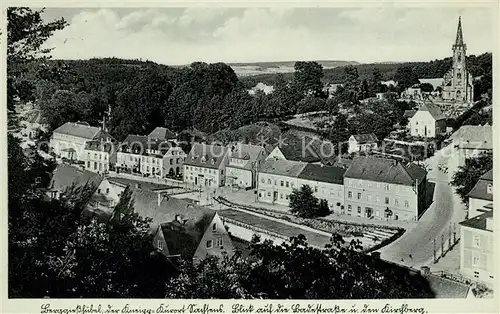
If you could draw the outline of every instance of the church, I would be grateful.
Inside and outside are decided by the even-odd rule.
[[[473,88],[473,79],[471,74],[466,70],[466,44],[464,44],[462,32],[461,18],[459,16],[458,26],[455,44],[452,47],[453,55],[452,68],[445,74],[443,82],[442,98],[444,101],[448,101],[460,103],[469,103],[473,102],[474,93]]]

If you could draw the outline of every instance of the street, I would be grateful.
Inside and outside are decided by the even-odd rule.
[[[461,203],[459,197],[454,193],[453,188],[449,183],[451,176],[457,169],[454,155],[451,147],[447,147],[442,150],[435,153],[436,155],[426,160],[428,167],[428,175],[429,181],[435,183],[434,195],[432,204],[413,228],[406,231],[401,238],[389,245],[379,250],[382,259],[407,266],[418,268],[425,265],[432,265],[434,256],[434,239],[436,242],[436,249],[440,248],[443,234],[445,235],[445,241],[448,241],[451,227],[451,232],[455,231],[459,237],[459,229],[457,223],[463,220],[465,216],[465,205]],[[448,168],[447,173],[438,169],[440,164]]]

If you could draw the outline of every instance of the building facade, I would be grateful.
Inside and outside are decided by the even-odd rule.
[[[260,146],[237,143],[235,144],[228,145],[229,150],[228,163],[226,167],[226,185],[231,186],[237,186],[241,188],[252,188],[256,187],[257,170],[266,157],[266,152],[264,148]]]
[[[493,172],[494,171],[490,170],[481,176],[481,177],[473,188],[468,194],[468,217],[475,217],[485,212],[491,211],[493,207]]]
[[[344,174],[344,213],[348,215],[374,219],[413,221],[417,220],[424,209],[425,203],[426,171],[413,163],[405,164],[395,160],[373,157],[356,157],[351,166]]]
[[[228,162],[228,151],[227,147],[195,143],[193,146],[184,163],[183,178],[185,183],[195,186],[201,186],[215,188],[225,185],[226,173],[226,166]]]
[[[377,149],[378,145],[378,143],[377,145],[378,140],[375,134],[370,134],[351,135],[349,139],[348,153],[365,152]]]
[[[86,143],[84,151],[84,166],[86,170],[98,173],[105,173],[109,171],[110,165],[114,165],[116,162],[116,151],[118,144],[112,137],[108,136],[102,136],[95,140],[89,141]]]
[[[50,147],[52,152],[56,154],[56,156],[63,157],[72,160],[84,161],[85,157],[85,146],[87,142],[97,139],[104,131],[97,127],[91,127],[88,123],[80,122],[68,122],[54,130],[50,140]]]
[[[463,40],[461,20],[459,16],[458,26],[455,44],[452,47],[453,55],[452,68],[445,74],[444,78],[442,96],[443,100],[448,101],[452,101],[462,103],[469,103],[473,102],[474,97],[473,80],[472,76],[468,71],[466,67],[466,53],[467,47]]]
[[[298,188],[298,176],[306,166],[308,163],[284,160],[265,160],[259,169],[257,187],[258,201],[271,204],[276,204],[288,206],[289,204],[289,197],[293,190]]]
[[[431,103],[424,103],[418,110],[409,120],[408,126],[410,130],[410,135],[416,137],[434,138],[438,135],[442,134],[446,132],[446,117],[439,108],[435,105]]]
[[[464,125],[449,137],[450,142],[454,151],[455,152],[451,155],[450,162],[454,162],[456,167],[465,165],[465,159],[476,157],[483,153],[487,153],[491,154],[493,151],[493,147],[492,126],[489,125],[479,126]]]

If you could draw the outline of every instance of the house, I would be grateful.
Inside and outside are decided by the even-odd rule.
[[[492,210],[470,218],[460,223],[460,273],[474,282],[479,282],[487,285],[491,287],[494,285],[495,261],[495,241],[493,231],[494,227],[493,212]]]
[[[303,145],[298,144],[294,145],[289,144],[279,145],[274,147],[266,158],[266,160],[274,159],[275,160],[281,160],[296,161],[313,163],[321,161],[321,157],[312,146],[308,145],[308,143],[305,139]]]
[[[241,188],[254,188],[256,185],[257,170],[262,162],[264,161],[267,155],[265,149],[261,146],[238,143],[233,145],[228,145],[229,149],[228,164],[226,167],[226,185],[231,186],[235,185]]]
[[[53,131],[49,145],[53,153],[54,153],[58,156],[73,160],[84,161],[84,152],[86,143],[106,134],[108,133],[100,128],[91,126],[85,122],[67,122]]]
[[[183,200],[171,197],[162,192],[135,189],[133,193],[135,204],[135,211],[140,215],[144,217],[149,217],[153,219],[154,233],[153,243],[154,247],[167,257],[171,258],[176,257],[191,259],[195,262],[199,261],[209,256],[216,256],[220,257],[233,254],[234,248],[230,237],[219,215],[213,210],[206,207],[198,206]]]
[[[118,142],[109,136],[100,136],[95,140],[89,141],[85,144],[84,155],[84,164],[85,170],[91,171],[99,173],[104,173],[109,171],[110,164],[112,165],[116,164],[116,150],[118,146]]]
[[[369,156],[371,157],[356,157],[351,165],[344,174],[344,194],[346,214],[371,219],[388,219],[410,221],[415,221],[423,211],[425,206],[426,182],[426,170],[412,163],[404,163],[396,160]]]
[[[258,193],[258,200],[265,203],[277,204],[289,206],[289,196],[292,192],[294,188],[298,188],[298,177],[302,170],[306,167],[307,163],[294,161],[275,159],[269,159],[264,161],[259,169],[257,189]]]
[[[54,199],[59,199],[61,194],[65,192],[69,188],[73,186],[76,188],[81,188],[87,185],[94,191],[98,188],[103,178],[95,173],[75,167],[70,165],[64,164],[59,164],[54,171],[48,188],[46,192],[47,196]]]
[[[377,149],[377,143],[378,139],[375,134],[371,133],[372,134],[367,134],[353,135],[349,138],[349,142],[348,153],[363,152],[369,151],[372,150]]]
[[[410,129],[410,135],[416,137],[434,138],[438,135],[446,132],[446,117],[439,108],[439,107],[429,102],[422,105],[417,111],[409,120],[408,126]]]
[[[492,128],[490,125],[478,126],[464,125],[451,135],[449,139],[453,148],[455,151],[452,156],[457,165],[461,166],[465,165],[465,160],[468,158],[476,157],[483,153],[493,153],[493,145]]]
[[[169,176],[180,175],[182,172],[182,168],[186,155],[183,150],[174,143],[160,138],[153,134],[154,137],[135,135],[129,135],[121,144],[117,156],[116,167],[122,171],[129,171],[133,173],[139,173],[147,176],[163,178]]]
[[[341,208],[344,204],[344,187],[343,183],[344,179],[343,177],[346,169],[339,167],[328,166],[320,164],[307,164],[298,175],[297,185],[299,188],[305,185],[309,185],[318,199],[325,199],[328,203],[330,209],[335,212],[336,211],[340,213]]]
[[[474,217],[478,216],[482,213],[492,211],[493,207],[493,170],[490,170],[483,174],[480,178],[476,184],[468,194],[468,217]]]
[[[177,135],[173,132],[167,128],[161,127],[156,127],[148,136],[148,138],[158,140],[173,142],[177,143]]]
[[[228,161],[228,156],[229,148],[221,146],[194,143],[183,165],[184,183],[192,184],[196,186],[202,186],[215,188],[225,185],[225,180],[226,176],[225,172]]]
[[[21,122],[23,125],[25,130],[24,131],[28,139],[33,139],[37,138],[40,132],[47,132],[49,126],[45,119],[42,115],[40,110],[36,109],[27,113],[25,119]]]

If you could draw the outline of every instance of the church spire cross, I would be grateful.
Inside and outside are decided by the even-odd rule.
[[[455,46],[462,46],[464,45],[463,41],[462,28],[461,22],[461,18],[459,15],[459,18],[457,32]]]

